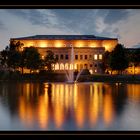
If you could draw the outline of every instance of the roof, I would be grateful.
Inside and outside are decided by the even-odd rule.
[[[33,36],[24,37],[16,38],[12,38],[10,39],[19,40],[47,40],[45,39],[51,40],[55,39],[56,40],[117,40],[119,39],[115,38],[102,37],[91,35],[37,35]]]

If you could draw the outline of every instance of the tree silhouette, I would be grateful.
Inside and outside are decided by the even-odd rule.
[[[119,72],[117,73],[122,73],[122,71],[126,69],[128,66],[128,62],[125,51],[124,46],[121,44],[117,44],[113,51],[111,52],[109,60],[109,65],[112,70],[116,70]]]

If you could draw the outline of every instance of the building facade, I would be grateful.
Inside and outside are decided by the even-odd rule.
[[[89,69],[90,73],[102,73],[101,65],[103,57],[103,55],[106,50],[110,51],[115,47],[118,42],[118,38],[112,38],[100,37],[92,35],[37,35],[35,36],[24,37],[18,38],[11,38],[10,41],[14,40],[15,41],[19,41],[24,44],[22,48],[27,47],[33,46],[36,47],[41,55],[42,59],[45,57],[46,53],[47,50],[51,50],[55,55],[58,59],[58,63],[56,63],[53,67],[54,70],[59,72],[63,72],[65,70],[77,70],[79,71],[85,68]],[[72,58],[74,59],[73,61],[74,63],[71,62]],[[72,47],[74,51],[72,55]]]

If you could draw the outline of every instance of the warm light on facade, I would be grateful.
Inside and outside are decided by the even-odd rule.
[[[47,47],[47,44],[45,42],[41,42],[40,45],[40,47],[44,47],[42,48]]]
[[[99,54],[99,60],[102,60],[102,54]]]
[[[84,47],[84,43],[86,43],[82,41],[78,41],[75,43],[75,47]]]
[[[64,43],[63,45],[61,41],[55,41],[55,47],[59,47],[57,48],[62,47],[63,47]]]
[[[27,48],[28,47],[34,46],[34,42],[28,42],[27,44]]]
[[[98,59],[98,55],[96,53],[94,56],[94,60],[97,60]]]

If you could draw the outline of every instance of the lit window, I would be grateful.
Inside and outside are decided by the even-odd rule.
[[[99,59],[102,60],[102,54],[99,54]]]
[[[73,64],[70,64],[70,70],[73,70]]]
[[[94,56],[94,60],[97,60],[98,57],[96,53]]]
[[[42,59],[44,59],[44,56],[42,54]]]
[[[59,64],[57,64],[59,63],[55,64],[55,70],[59,70]]]
[[[64,64],[62,62],[60,65],[60,70],[64,70]]]
[[[68,63],[65,64],[65,69],[68,70]]]
[[[97,71],[98,70],[95,70],[95,74]]]
[[[93,74],[93,70],[89,70],[90,74]]]

